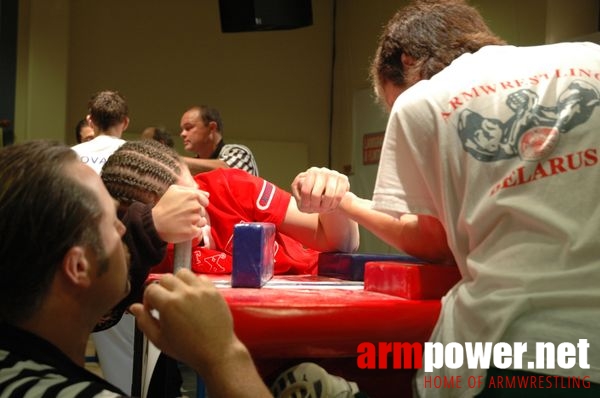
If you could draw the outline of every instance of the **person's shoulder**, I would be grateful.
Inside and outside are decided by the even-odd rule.
[[[254,177],[246,171],[242,169],[234,168],[218,168],[216,169],[199,173],[194,176],[194,178],[198,183],[198,181],[211,182],[237,179],[235,180],[244,179],[248,179]]]
[[[57,358],[53,358],[54,364],[23,355],[20,351],[4,350],[0,349],[0,379],[6,380],[3,386],[7,391],[17,387],[24,397],[32,394],[36,396],[56,396],[69,395],[69,391],[88,391],[90,395],[80,394],[81,398],[90,397],[116,398],[125,396],[118,389],[90,372],[62,359],[62,354]],[[25,378],[21,375],[26,375],[31,387],[23,389]],[[58,389],[55,380],[62,380]],[[55,364],[63,364],[62,368]],[[47,351],[45,355],[51,355]],[[3,361],[10,361],[10,364]]]
[[[249,147],[246,146],[241,144],[225,144],[221,150],[221,154],[226,154],[232,152],[239,151],[237,152],[242,151],[252,154],[252,152]]]
[[[243,192],[251,187],[258,186],[262,183],[263,179],[253,175],[242,169],[232,168],[220,168],[209,171],[196,174],[194,178],[200,189],[210,191],[217,189],[217,187],[226,187],[233,192]]]
[[[564,42],[542,45],[538,48],[545,49],[550,53],[560,58],[568,57],[566,58],[569,59],[573,56],[583,58],[587,60],[598,62],[598,58],[600,58],[600,44],[587,41],[580,41],[578,42]]]
[[[471,54],[464,54],[452,63],[459,64],[458,60],[465,59],[491,64],[497,64],[501,60],[514,59],[527,65],[529,61],[538,61],[541,63],[546,63],[548,58],[553,58],[560,62],[560,59],[571,53],[579,54],[589,52],[598,54],[600,51],[600,45],[592,42],[563,42],[551,43],[527,46],[505,45],[493,45],[485,46]],[[511,70],[515,68],[506,68],[503,62],[500,62],[499,68]]]
[[[106,135],[100,135],[87,142],[83,143],[77,145],[78,149],[74,147],[72,148],[78,152],[92,152],[113,151],[117,149],[126,142],[124,139],[118,137]]]
[[[72,146],[71,149],[77,152],[85,151],[86,149],[89,145],[89,143],[93,141],[94,140],[90,140],[90,141],[79,143],[75,145]]]

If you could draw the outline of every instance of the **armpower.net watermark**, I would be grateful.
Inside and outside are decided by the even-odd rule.
[[[590,388],[589,376],[573,376],[565,377],[534,374],[509,376],[492,376],[486,379],[482,376],[469,376],[466,381],[460,376],[436,376],[428,374],[444,367],[451,369],[466,367],[470,369],[491,369],[489,368],[535,371],[551,371],[555,369],[571,369],[575,367],[582,369],[591,369],[588,360],[588,350],[590,345],[586,339],[579,339],[577,344],[566,342],[556,345],[550,342],[536,342],[535,347],[535,360],[523,363],[523,358],[528,349],[528,344],[517,342],[511,344],[502,342],[498,343],[484,342],[450,343],[446,344],[429,342],[424,343],[390,342],[362,342],[357,347],[357,366],[361,369],[423,369],[425,376],[423,380],[424,388],[480,388],[485,383],[490,388]]]

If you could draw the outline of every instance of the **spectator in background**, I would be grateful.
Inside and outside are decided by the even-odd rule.
[[[96,138],[90,141],[75,145],[72,149],[78,154],[80,159],[86,164],[91,167],[99,174],[103,165],[108,157],[119,147],[126,141],[121,138],[122,134],[127,128],[129,124],[128,107],[124,98],[118,91],[102,91],[95,94],[90,100],[88,106],[89,112],[87,119],[96,134]]]
[[[77,123],[75,133],[76,131],[76,140],[78,144],[80,143],[89,141],[95,138],[95,132],[86,117]]]
[[[171,133],[163,127],[157,127],[151,126],[144,129],[140,136],[141,136],[141,139],[153,139],[169,147],[173,148],[175,144],[173,139]]]
[[[196,157],[185,157],[184,160],[193,174],[221,168],[236,168],[244,170],[258,177],[258,167],[254,156],[248,147],[237,144],[225,144],[223,137],[223,124],[218,110],[204,105],[190,107],[183,115],[180,122],[181,131],[180,135],[183,140],[184,150],[195,153]]]

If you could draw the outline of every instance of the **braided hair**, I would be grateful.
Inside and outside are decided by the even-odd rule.
[[[107,189],[112,197],[118,200],[120,204],[126,206],[136,201],[151,205],[155,205],[169,187],[177,182],[181,173],[181,161],[177,151],[155,140],[128,141],[111,155],[103,167],[101,177]]]

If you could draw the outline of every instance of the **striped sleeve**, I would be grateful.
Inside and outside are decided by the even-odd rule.
[[[91,376],[89,380],[77,378],[69,378],[59,372],[53,367],[30,360],[24,360],[16,358],[6,351],[0,350],[0,396],[10,398],[21,398],[26,396],[56,398],[120,398],[124,395],[108,390],[106,384],[96,381]]]
[[[252,153],[249,148],[243,145],[233,144],[225,144],[219,154],[219,159],[223,160],[230,168],[242,169],[255,176],[259,176],[258,167],[253,154]]]

